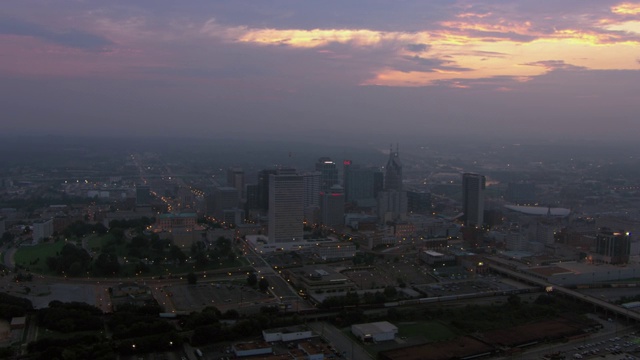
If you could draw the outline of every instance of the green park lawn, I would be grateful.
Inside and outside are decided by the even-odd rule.
[[[20,247],[14,257],[16,265],[22,266],[30,272],[47,275],[57,275],[48,269],[46,261],[47,257],[55,257],[67,242],[63,241],[52,243],[48,242],[30,246]],[[85,240],[91,256],[95,257],[102,252],[105,247],[111,243],[116,254],[120,258],[121,266],[119,277],[133,277],[142,275],[136,269],[140,259],[129,255],[130,249],[125,241],[119,244],[113,244],[113,234],[89,234]],[[169,264],[161,265],[150,265],[143,276],[167,276],[173,274],[185,274],[192,271],[203,271],[237,267],[246,265],[248,261],[242,257],[231,260],[224,257],[216,261],[210,261],[208,265],[198,266],[190,262],[184,263],[178,266]],[[160,253],[153,249],[148,249],[142,254],[152,260],[158,257],[166,257],[166,254]],[[189,256],[189,249],[184,253]],[[74,239],[71,243],[78,245]]]
[[[45,274],[52,274],[46,264],[46,259],[49,257],[55,257],[57,253],[61,250],[66,243],[65,241],[60,241],[53,243],[48,242],[39,244],[32,246],[19,247],[14,256],[15,265],[23,266],[31,272]]]

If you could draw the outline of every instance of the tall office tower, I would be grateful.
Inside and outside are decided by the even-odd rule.
[[[618,264],[625,264],[629,262],[630,252],[630,238],[628,232],[620,231],[614,232],[607,228],[601,228],[596,237],[595,242],[595,253],[593,256],[594,261],[599,263]]]
[[[353,168],[352,161],[347,159],[346,158],[343,162],[342,183],[342,185],[345,191],[345,200],[346,198],[346,190],[348,186],[348,182],[347,175],[352,168]]]
[[[135,189],[136,193],[136,206],[146,206],[150,205],[152,198],[150,187],[146,185],[136,185]]]
[[[402,183],[403,179],[402,170],[402,164],[399,158],[399,153],[397,147],[395,153],[391,147],[390,152],[390,156],[387,163],[385,170],[385,177],[384,190],[389,191],[389,190],[402,191],[403,186]]]
[[[403,220],[406,216],[407,210],[407,192],[404,191],[388,190],[378,192],[377,201],[377,209],[379,221],[383,223],[391,221]]]
[[[302,241],[304,232],[303,227],[303,221],[304,211],[303,207],[304,187],[303,177],[299,175],[292,169],[282,169],[269,176],[269,203],[268,220],[269,218],[268,231],[269,243],[274,244],[285,244],[292,245],[291,243]]]
[[[338,170],[335,162],[327,157],[320,157],[316,163],[315,170],[321,173],[321,191],[328,192],[333,185],[338,184]]]
[[[304,192],[303,203],[304,209],[313,208],[311,207],[319,208],[320,206],[321,183],[322,179],[322,175],[319,171],[303,174]]]
[[[276,174],[276,169],[266,169],[258,172],[257,194],[258,202],[258,209],[266,212],[269,208],[269,201],[270,197],[269,193],[270,185],[270,175]]]
[[[523,251],[527,249],[527,244],[526,237],[518,223],[512,223],[506,235],[505,240],[505,246],[507,250],[514,251]]]
[[[544,244],[553,244],[555,241],[554,232],[555,234],[555,229],[553,225],[549,223],[542,221],[537,221],[535,230],[536,242]]]
[[[213,215],[216,219],[221,220],[224,218],[224,214],[226,210],[230,210],[238,208],[239,203],[238,196],[238,190],[234,187],[226,186],[228,187],[218,187],[214,189],[213,194]]]
[[[333,228],[344,225],[344,203],[345,205],[344,189],[338,185],[334,185],[329,192],[321,194],[321,220],[323,225],[329,227]]]
[[[378,168],[361,168],[355,165],[352,165],[346,169],[345,178],[345,198],[347,202],[356,203],[360,202],[375,201],[379,192],[383,190],[383,174]]]
[[[246,211],[251,210],[257,209],[259,208],[258,195],[258,185],[256,184],[249,184],[245,186],[246,201],[245,203]]]
[[[474,226],[479,227],[483,225],[484,201],[484,194],[486,183],[486,178],[482,175],[470,173],[464,173],[462,179],[463,209],[465,220],[465,226]]]
[[[412,213],[421,214],[431,213],[431,194],[425,191],[417,190],[411,190],[407,192],[407,211]]]
[[[244,199],[245,193],[244,195],[245,188],[244,190],[245,184],[245,178],[244,169],[237,167],[232,167],[227,170],[227,186],[235,188],[238,190],[239,199]]]

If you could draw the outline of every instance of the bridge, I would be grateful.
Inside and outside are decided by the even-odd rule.
[[[589,295],[583,294],[577,291],[551,283],[542,278],[525,273],[516,269],[509,268],[497,258],[489,258],[487,264],[492,271],[496,272],[529,284],[539,286],[546,289],[551,289],[555,293],[591,304],[596,308],[603,310],[608,314],[609,313],[622,316],[628,320],[640,321],[640,313],[631,310],[618,305],[613,304]]]

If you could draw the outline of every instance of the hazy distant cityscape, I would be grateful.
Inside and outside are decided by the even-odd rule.
[[[640,302],[635,289],[640,270],[638,159],[632,149],[610,147],[599,150],[575,145],[503,144],[428,145],[407,143],[337,146],[235,142],[174,139],[164,141],[97,138],[92,140],[26,137],[6,142],[0,182],[2,250],[5,273],[3,289],[7,295],[28,299],[38,315],[7,318],[6,344],[34,344],[43,347],[37,328],[71,334],[85,326],[76,304],[88,304],[100,314],[150,314],[152,321],[173,324],[164,330],[122,330],[106,320],[108,344],[96,339],[105,348],[79,356],[158,358],[323,358],[436,359],[481,357],[508,358],[631,356],[640,350],[633,340]],[[511,320],[478,323],[471,311],[507,313]],[[67,328],[47,324],[42,311],[59,312],[55,318],[69,318]],[[28,351],[10,350],[11,355],[37,359],[43,353],[30,345]],[[239,329],[262,318],[253,331]],[[171,345],[161,347],[155,342],[170,339]],[[524,311],[535,315],[517,321]]]

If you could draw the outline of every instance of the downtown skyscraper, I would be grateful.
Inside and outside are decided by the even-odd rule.
[[[462,177],[463,212],[465,221],[464,222],[465,226],[471,226],[482,227],[484,220],[484,195],[486,184],[486,178],[482,175],[471,173],[464,173]]]
[[[294,169],[280,169],[274,174],[269,175],[268,232],[269,243],[274,244],[283,244],[283,247],[289,249],[292,242],[302,242],[304,230],[303,227],[304,207],[303,209],[304,187],[303,177],[297,174]]]

